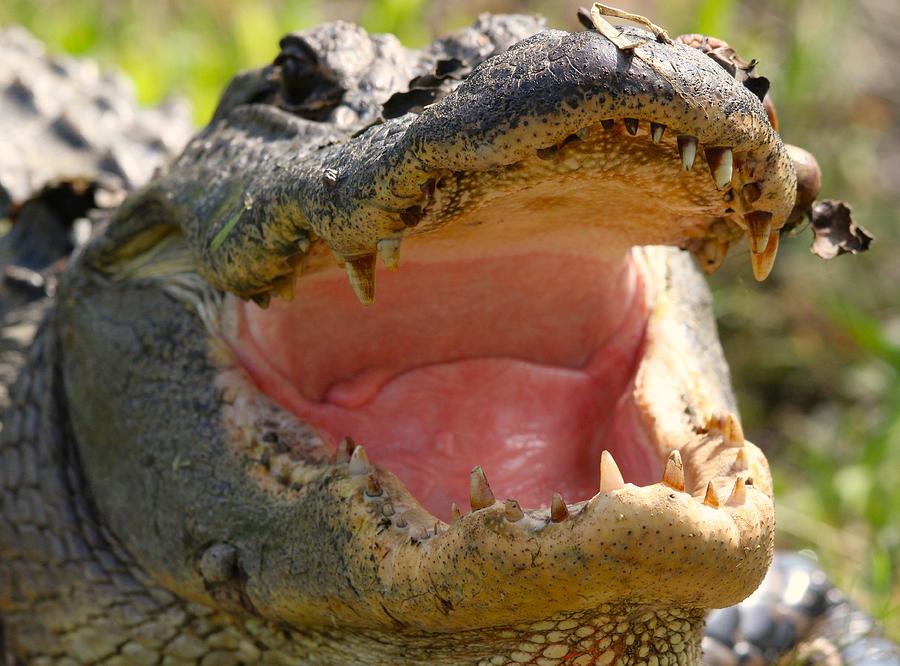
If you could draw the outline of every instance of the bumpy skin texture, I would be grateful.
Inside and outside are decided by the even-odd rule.
[[[386,524],[411,549],[427,550],[438,534],[404,532],[398,521],[374,522],[370,512],[390,519],[403,496],[389,475],[380,476],[385,492],[399,503],[388,512],[386,499],[359,502],[361,485],[344,462],[324,458],[317,435],[250,390],[216,335],[222,295],[188,270],[162,279],[113,269],[161,238],[174,238],[175,258],[182,261],[180,235],[188,237],[199,272],[214,286],[257,296],[297,267],[298,238],[312,240],[304,268],[315,271],[326,245],[346,258],[369,254],[380,236],[406,230],[402,212],[421,204],[421,184],[435,177],[438,163],[465,173],[518,157],[512,118],[553,119],[558,103],[541,107],[541,87],[536,85],[533,106],[501,113],[479,96],[433,106],[417,119],[408,115],[347,138],[375,121],[383,103],[413,76],[430,70],[436,60],[454,57],[472,65],[540,29],[532,19],[495,17],[417,54],[405,51],[391,36],[370,38],[356,27],[335,23],[304,35],[346,92],[327,123],[286,118],[257,107],[237,108],[242,101],[274,94],[261,71],[236,78],[211,125],[187,150],[170,173],[126,204],[66,274],[54,302],[16,287],[17,308],[5,310],[3,371],[11,380],[0,439],[0,603],[8,661],[32,664],[441,663],[640,663],[654,656],[658,663],[697,663],[706,604],[664,607],[622,595],[579,612],[552,609],[553,594],[540,598],[553,610],[536,618],[478,623],[469,616],[452,615],[439,593],[434,613],[450,632],[426,631],[429,615],[414,604],[401,619],[408,588],[391,591],[370,561]],[[715,335],[708,291],[686,255],[671,249],[649,249],[643,259],[658,273],[670,324],[711,377],[703,398],[718,410],[734,410],[727,371]],[[654,90],[614,90],[619,113],[637,113],[635,98],[696,132],[702,141],[742,146],[745,134],[717,135],[717,118],[681,117]],[[611,67],[618,57],[598,35],[547,33],[518,48],[546,55],[564,40]],[[428,581],[439,592],[509,594],[502,576],[482,581]],[[470,522],[474,544],[495,539],[502,547],[502,504],[483,510],[498,521]],[[691,556],[679,542],[663,555],[672,591],[693,593],[674,561]],[[730,106],[711,102],[712,116],[744,110],[749,126],[766,120],[749,96]],[[500,75],[508,61],[502,57],[476,75],[469,89],[517,80]],[[745,559],[762,577],[771,544],[760,534],[756,555]],[[525,551],[535,580],[561,572]],[[524,139],[528,153],[554,132],[541,126]],[[494,551],[500,571],[523,553]],[[793,188],[786,168],[765,187]],[[636,581],[660,582],[659,571],[637,568]],[[577,594],[570,576],[558,576],[560,594]],[[666,491],[660,499],[689,505],[692,498]],[[709,63],[685,50],[687,61],[702,69]],[[382,188],[386,171],[397,174],[390,192]],[[434,212],[422,225],[438,226],[445,220]],[[8,266],[21,256],[12,251],[0,256]],[[577,108],[572,110],[572,132],[580,128]],[[470,145],[490,145],[492,150],[482,155]],[[727,604],[743,594],[725,589]],[[750,640],[728,634],[720,643]]]

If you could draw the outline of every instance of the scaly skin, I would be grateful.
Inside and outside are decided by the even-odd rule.
[[[341,23],[303,33],[316,57],[321,106],[289,114],[271,68],[240,75],[226,93],[214,119],[166,173],[124,203],[62,277],[57,296],[18,313],[16,324],[33,327],[44,308],[48,312],[26,355],[30,331],[22,329],[9,365],[15,375],[0,439],[4,491],[0,517],[0,604],[8,650],[27,663],[317,663],[574,663],[697,663],[706,610],[737,603],[758,586],[771,560],[774,522],[770,479],[763,453],[742,438],[704,282],[685,253],[658,244],[688,246],[704,257],[751,231],[757,276],[770,268],[778,241],[759,242],[759,219],[773,239],[792,213],[798,189],[793,163],[757,98],[697,48],[658,43],[641,30],[627,33],[646,41],[628,56],[599,34],[546,32],[502,51],[540,28],[530,19],[494,17],[414,58],[394,41]],[[526,185],[589,185],[588,202],[610,208],[610,251],[625,252],[641,277],[648,316],[645,350],[634,377],[635,404],[658,452],[662,482],[643,487],[616,482],[614,462],[601,468],[601,493],[561,509],[526,509],[494,499],[475,473],[471,512],[448,525],[426,512],[391,472],[370,464],[362,447],[335,452],[317,431],[277,405],[253,386],[233,350],[239,295],[264,304],[333,269],[332,253],[344,261],[354,290],[363,303],[374,299],[374,254],[391,264],[398,240],[415,249],[466,238],[465,220],[500,208]],[[496,52],[464,82],[423,112],[373,124],[389,96],[450,55],[473,65]],[[664,196],[677,221],[650,207],[616,223],[617,201],[605,187],[628,181],[652,202]],[[717,188],[704,162],[716,173],[717,147],[731,147],[735,166],[727,187]],[[682,174],[676,135],[698,138],[697,168]],[[601,120],[640,119],[639,137],[601,128]],[[668,126],[659,144],[645,136],[648,120]],[[338,104],[330,91],[334,84],[346,90]],[[490,240],[493,226],[474,235]]]

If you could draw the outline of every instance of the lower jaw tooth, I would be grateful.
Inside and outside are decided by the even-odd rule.
[[[707,483],[707,487],[703,502],[704,504],[713,508],[719,508],[719,500],[712,482]]]
[[[451,518],[454,523],[460,519],[462,515],[460,508],[454,501],[451,505]]]
[[[683,464],[680,453],[676,450],[671,452],[668,458],[662,479],[662,483],[680,492],[684,492],[685,486]]]
[[[511,522],[516,522],[520,520],[525,516],[518,502],[514,500],[507,499],[504,504],[504,515],[506,519]]]
[[[495,498],[484,473],[480,466],[476,466],[472,471],[470,477],[470,503],[472,511],[476,511],[491,506],[496,502]]]
[[[620,471],[612,456],[608,451],[604,450],[601,455],[599,470],[600,474],[599,487],[599,492],[609,492],[624,488],[624,480]]]
[[[567,519],[569,515],[568,509],[560,494],[556,493],[552,496],[551,507],[551,520],[556,523],[561,522]]]
[[[745,479],[741,477],[737,477],[730,495],[726,502],[727,506],[739,506],[743,505],[746,499],[746,486]]]

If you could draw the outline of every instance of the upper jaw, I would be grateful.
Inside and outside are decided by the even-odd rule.
[[[346,263],[351,282],[364,302],[373,299],[372,271],[378,251],[390,261],[405,238],[453,223],[454,213],[441,189],[460,181],[481,179],[486,172],[506,172],[588,130],[596,135],[604,122],[612,120],[653,137],[660,127],[674,166],[708,163],[712,193],[718,193],[717,208],[703,219],[671,220],[664,242],[685,245],[714,258],[724,256],[723,248],[743,231],[751,236],[756,276],[765,276],[777,249],[777,233],[794,205],[797,178],[789,156],[758,98],[701,51],[682,44],[659,44],[640,31],[632,33],[647,40],[633,56],[626,56],[597,32],[567,33],[548,31],[534,36],[483,63],[451,93],[416,116],[408,115],[370,127],[340,143],[316,145],[303,121],[282,119],[284,134],[264,143],[247,158],[280,165],[276,171],[225,176],[210,172],[204,214],[196,216],[188,228],[201,273],[216,287],[259,300],[282,291],[302,270],[313,271],[324,265],[320,248],[329,250]],[[195,165],[212,139],[271,133],[273,110],[240,105],[188,148],[180,163]],[[166,196],[189,209],[194,205],[178,188],[163,185]],[[257,193],[249,203],[239,193],[248,189]],[[718,218],[724,221],[725,232],[711,228]],[[637,244],[661,241],[649,235]]]

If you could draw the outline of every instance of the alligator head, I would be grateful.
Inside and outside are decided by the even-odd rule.
[[[706,610],[736,603],[756,589],[772,557],[774,515],[766,458],[742,434],[704,283],[686,249],[713,270],[732,245],[747,237],[753,274],[764,280],[775,258],[782,227],[810,207],[817,171],[807,153],[783,145],[759,84],[723,43],[692,37],[674,41],[642,30],[565,33],[524,18],[485,17],[474,27],[416,53],[342,22],[284,38],[275,65],[239,75],[228,88],[212,121],[167,172],[125,203],[63,281],[57,315],[65,402],[85,479],[102,524],[150,580],[180,597],[240,617],[255,615],[288,635],[277,649],[313,662],[548,663],[695,662]]]

